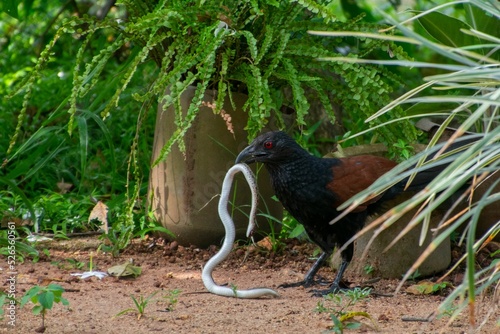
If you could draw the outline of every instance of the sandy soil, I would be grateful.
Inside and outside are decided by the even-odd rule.
[[[265,298],[253,300],[223,297],[207,293],[201,280],[201,266],[218,250],[215,246],[205,250],[168,243],[145,241],[136,241],[118,259],[102,253],[93,256],[94,269],[106,271],[111,266],[133,259],[134,264],[142,268],[142,274],[136,278],[105,277],[102,281],[94,277],[82,280],[69,274],[84,271],[77,268],[66,259],[88,263],[90,252],[94,252],[99,242],[96,237],[55,242],[40,247],[48,249],[50,256],[44,255],[37,264],[29,260],[17,265],[16,293],[19,298],[34,285],[53,283],[61,284],[66,290],[63,295],[69,302],[69,306],[56,305],[46,314],[45,333],[292,333],[327,333],[333,324],[329,314],[314,312],[318,302],[333,307],[332,303],[313,296],[304,288],[277,288],[282,283],[300,280],[313,261],[309,258],[315,249],[313,245],[289,242],[281,254],[277,255],[252,247],[237,247],[228,259],[215,270],[214,277],[218,283],[234,284],[240,289],[264,286],[278,290],[280,298]],[[476,312],[478,323],[483,325],[479,330],[472,330],[469,326],[468,314],[463,314],[450,324],[447,315],[430,321],[424,321],[436,308],[445,297],[444,295],[413,295],[405,292],[389,297],[399,282],[395,280],[381,280],[371,285],[374,292],[366,299],[350,307],[349,311],[366,312],[372,317],[373,321],[360,317],[354,318],[363,324],[359,329],[345,331],[352,333],[500,333],[496,323],[500,316],[498,305],[493,304],[491,295],[480,298]],[[16,309],[15,327],[9,326],[7,317],[0,321],[0,332],[19,333],[40,332],[41,317],[32,315],[30,304],[21,309]],[[156,292],[145,309],[144,315],[139,320],[135,311],[116,317],[121,311],[134,307],[130,295],[147,297]],[[2,280],[1,288],[6,290],[8,285],[6,266],[0,263]],[[319,274],[330,281],[335,275],[329,267],[323,267]],[[347,277],[354,284],[360,284],[359,278]],[[168,298],[175,290],[181,290],[176,298]],[[411,317],[415,321],[403,321]],[[172,305],[172,299],[178,299]]]

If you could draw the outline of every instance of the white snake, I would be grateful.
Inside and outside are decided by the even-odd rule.
[[[206,264],[202,270],[202,279],[204,284],[208,291],[217,295],[240,298],[257,298],[268,295],[275,297],[280,296],[277,292],[271,289],[265,288],[256,288],[245,290],[240,290],[230,287],[217,285],[212,278],[212,273],[215,267],[227,257],[231,251],[235,237],[235,228],[234,223],[228,211],[227,206],[229,200],[229,196],[234,176],[238,172],[242,172],[246,179],[252,192],[252,204],[249,219],[249,224],[247,230],[247,238],[251,235],[255,226],[255,218],[257,207],[257,187],[254,175],[250,169],[246,164],[239,163],[229,169],[224,179],[218,209],[219,215],[225,228],[225,238],[221,248]]]

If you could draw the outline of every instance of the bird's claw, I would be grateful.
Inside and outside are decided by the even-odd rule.
[[[306,287],[310,287],[312,284],[305,281],[300,281],[298,282],[288,283],[284,283],[279,285],[278,288],[287,288],[303,286]]]
[[[322,297],[329,294],[335,294],[341,292],[351,290],[348,288],[342,288],[337,284],[332,284],[328,289],[322,290],[317,290],[315,289],[308,291],[311,292],[313,297]]]
[[[311,287],[315,285],[322,285],[324,286],[330,284],[330,283],[322,278],[317,279],[319,280],[309,279],[307,279],[297,282],[288,283],[284,283],[278,286],[278,288],[285,288],[296,287],[303,286],[301,287],[307,288]]]

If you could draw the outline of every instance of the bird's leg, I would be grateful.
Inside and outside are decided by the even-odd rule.
[[[311,290],[312,293],[313,291],[313,296],[323,296],[332,293],[336,293],[343,290],[347,290],[345,288],[341,288],[340,285],[341,280],[344,273],[346,269],[350,262],[343,259],[342,260],[336,276],[333,282],[328,289],[324,290]]]
[[[296,287],[300,286],[309,287],[315,284],[314,278],[316,274],[327,258],[329,254],[325,252],[324,251],[305,275],[303,280],[298,282],[281,284],[279,287],[284,288],[292,287]]]

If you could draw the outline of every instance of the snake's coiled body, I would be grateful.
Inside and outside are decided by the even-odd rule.
[[[235,288],[217,285],[212,278],[212,273],[215,267],[227,257],[231,251],[235,237],[235,228],[234,223],[228,211],[227,206],[229,200],[229,196],[234,176],[238,172],[242,172],[248,183],[252,193],[252,202],[247,231],[247,237],[250,236],[255,226],[255,218],[257,207],[257,187],[254,175],[250,169],[246,164],[241,163],[235,165],[229,169],[224,179],[221,192],[218,209],[219,215],[225,228],[225,238],[222,246],[218,253],[213,256],[206,264],[203,268],[202,273],[202,279],[205,286],[209,292],[223,296],[241,298],[258,298],[267,295],[277,297],[280,295],[275,291],[267,288],[257,288],[245,290],[239,290]]]

